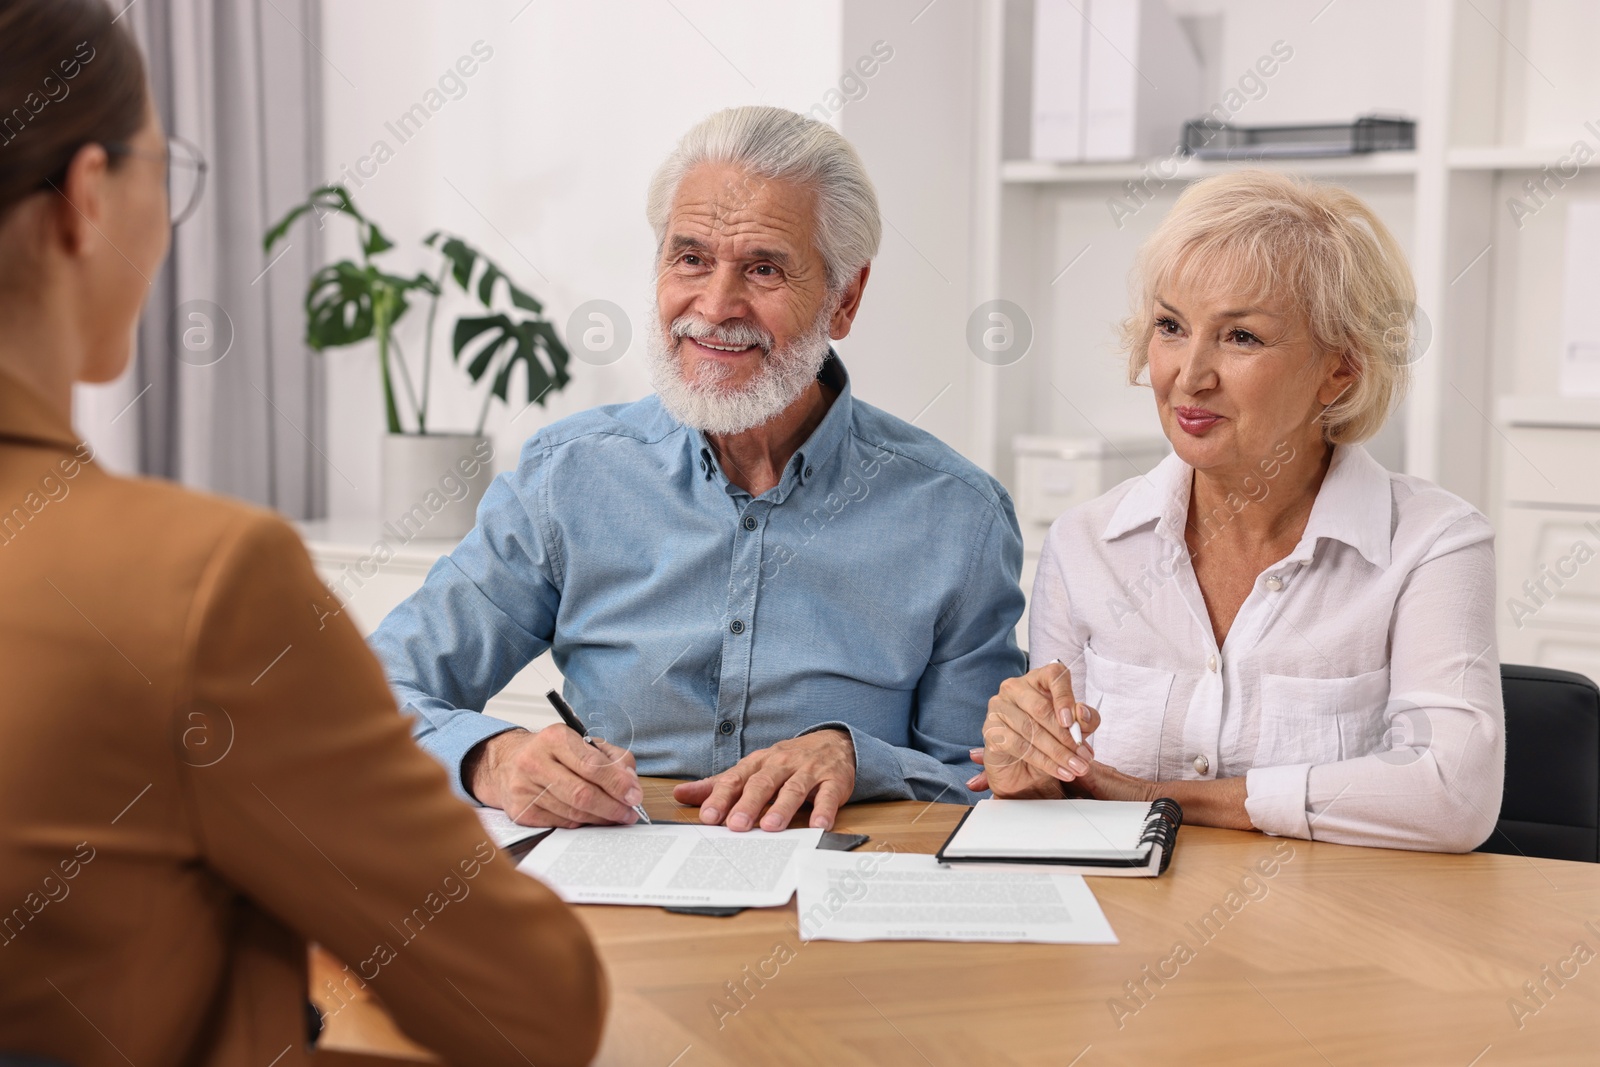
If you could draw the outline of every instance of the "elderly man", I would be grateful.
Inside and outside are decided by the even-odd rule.
[[[849,378],[829,342],[849,334],[882,233],[875,194],[856,151],[831,127],[777,107],[744,107],[716,113],[690,131],[652,179],[647,212],[657,239],[657,307],[649,347],[654,395],[632,404],[602,407],[550,424],[524,444],[517,470],[497,477],[478,512],[478,525],[371,637],[402,706],[415,717],[418,742],[452,769],[464,795],[533,826],[631,822],[640,793],[637,773],[692,778],[674,792],[709,824],[782,830],[809,800],[812,826],[831,827],[839,805],[855,799],[963,799],[989,696],[1025,664],[1011,634],[1021,612],[1019,530],[1004,488],[930,435],[852,397]],[[552,648],[575,712],[604,742],[588,747],[563,725],[532,733],[480,713],[485,701],[545,648]]]

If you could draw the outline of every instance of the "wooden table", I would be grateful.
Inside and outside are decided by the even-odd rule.
[[[1159,879],[1094,878],[1089,882],[1121,941],[1116,946],[801,942],[794,904],[721,919],[675,915],[650,907],[579,906],[609,971],[614,997],[598,1064],[649,1067],[772,1064],[1098,1067],[1102,1064],[1467,1065],[1600,1063],[1600,865],[1482,854],[1436,855],[1283,840],[1242,832],[1185,826],[1170,871]],[[933,853],[965,809],[956,805],[902,802],[846,807],[836,829],[872,834],[871,848]],[[423,1058],[374,1003],[335,1015],[323,1047]],[[662,820],[694,817],[671,800],[669,781],[645,780],[647,810]]]

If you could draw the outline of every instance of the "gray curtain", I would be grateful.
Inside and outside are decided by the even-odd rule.
[[[319,253],[315,225],[296,228],[287,253],[275,261],[261,253],[261,237],[269,225],[321,181],[322,60],[314,44],[321,32],[318,0],[163,0],[132,5],[125,13],[145,50],[155,102],[168,131],[199,145],[210,167],[198,212],[175,231],[170,259],[155,282],[139,330],[135,390],[143,392],[126,417],[137,417],[139,470],[275,508],[291,518],[316,518],[326,514],[324,394],[320,359],[304,345],[303,294]]]

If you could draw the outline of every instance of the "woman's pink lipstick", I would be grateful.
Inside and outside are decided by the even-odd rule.
[[[1172,409],[1181,429],[1192,436],[1202,436],[1223,418],[1219,415],[1204,408],[1178,406]]]

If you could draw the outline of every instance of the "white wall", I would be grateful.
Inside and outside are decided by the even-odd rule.
[[[545,422],[597,404],[633,400],[649,392],[641,331],[652,300],[653,241],[642,210],[649,174],[688,127],[718,107],[764,102],[806,111],[840,79],[840,0],[799,5],[733,4],[704,0],[586,0],[582,3],[514,0],[449,4],[419,0],[336,0],[325,4],[320,47],[327,57],[325,155],[331,173],[368,155],[381,138],[395,154],[353,195],[401,247],[390,257],[399,274],[429,262],[414,246],[435,227],[462,234],[544,301],[561,331],[573,307],[594,297],[614,301],[634,318],[634,342],[627,356],[607,368],[574,362],[572,384],[542,409],[536,407],[510,422],[523,405],[515,384],[510,408],[497,402],[489,420],[501,470],[513,464],[519,443]],[[374,348],[329,352],[330,515],[335,518],[377,515],[378,443],[383,424]],[[481,39],[494,53],[466,83],[466,94],[443,105],[415,138],[401,146],[385,125],[418,101],[445,71]],[[479,402],[441,344],[436,351],[432,429],[470,428]],[[349,229],[329,222],[330,255],[356,252]],[[402,339],[414,361],[420,359],[420,311]]]
[[[969,397],[977,362],[965,341],[966,320],[970,313],[976,93],[976,6],[969,0],[928,5],[928,0],[852,0],[844,5],[843,67],[859,72],[861,58],[891,54],[871,75],[850,86],[856,94],[833,119],[861,154],[878,193],[885,223],[883,241],[853,333],[840,349],[851,370],[856,395],[937,435],[960,451],[971,453],[973,427]]]

